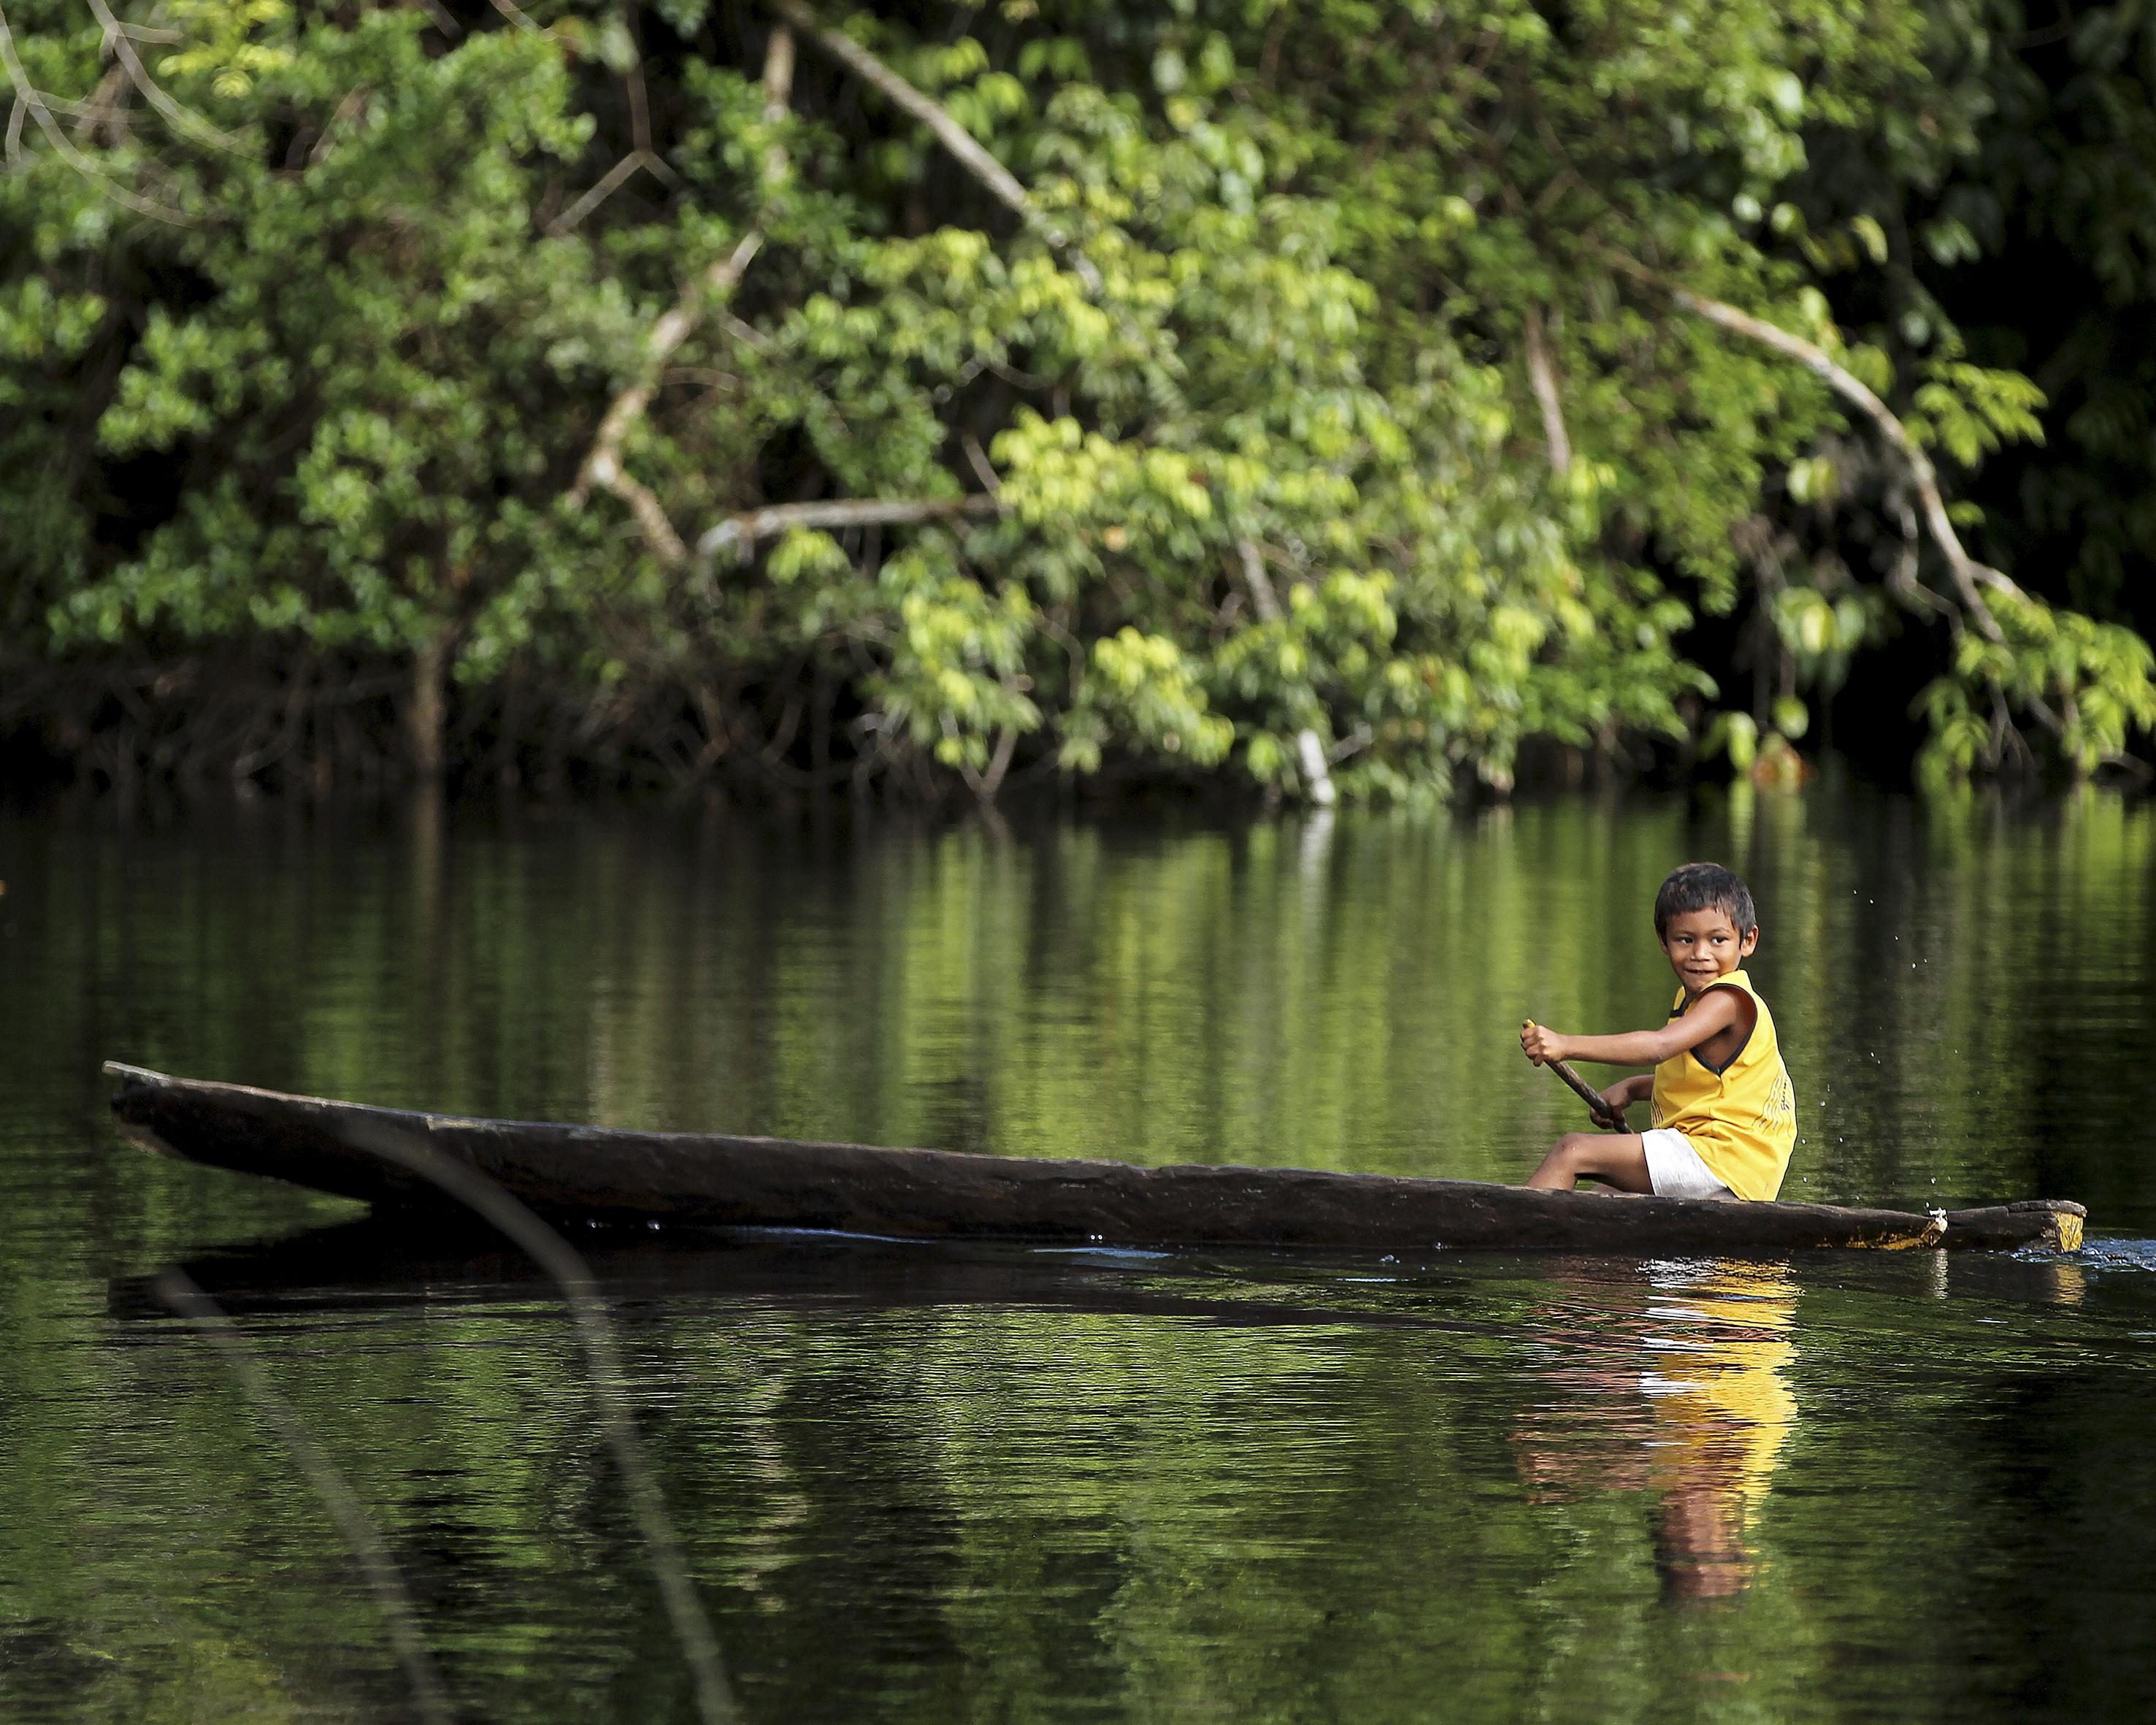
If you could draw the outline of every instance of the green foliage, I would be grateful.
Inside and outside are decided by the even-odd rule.
[[[2042,442],[2044,435],[2040,410],[2046,401],[2042,392],[2032,381],[2015,373],[1984,368],[1953,359],[1939,359],[1925,367],[1927,380],[1914,391],[1912,430],[1920,440],[1938,445],[1964,466],[1974,466],[2007,441]]]
[[[2045,395],[2015,367],[1973,357],[1937,296],[1911,286],[1912,234],[1933,268],[1959,267],[1995,241],[1976,208],[1916,209],[1977,147],[1984,107],[1952,6],[1737,0],[1698,18],[1640,0],[1565,13],[1493,0],[1435,27],[1423,6],[1205,0],[1137,13],[1086,0],[836,20],[1017,175],[1040,219],[1016,221],[910,118],[807,42],[786,111],[769,113],[757,80],[771,18],[749,7],[543,5],[445,24],[428,8],[169,0],[157,9],[159,104],[110,71],[95,32],[63,0],[23,0],[8,13],[28,80],[68,105],[69,154],[33,133],[0,193],[0,587],[17,650],[59,662],[208,648],[450,668],[470,698],[532,688],[586,739],[694,709],[693,773],[747,761],[824,777],[942,768],[990,790],[1013,757],[1045,770],[1219,773],[1278,792],[1306,790],[1294,739],[1313,734],[1348,796],[1419,801],[1470,777],[1504,787],[1537,746],[1615,752],[1707,726],[1734,759],[1735,725],[1705,716],[1727,667],[1690,662],[1695,618],[1736,612],[1780,673],[1761,724],[1789,744],[1912,609],[1945,569],[1764,559],[1758,524],[1824,543],[1905,505],[1891,461],[1850,459],[1844,403],[1812,372],[1683,312],[1641,270],[1801,332],[1886,396],[1954,477],[2046,431]],[[2128,749],[2149,719],[2137,639],[2032,600],[1996,650],[1965,638],[1923,710],[1951,770],[2005,765],[2010,750],[1967,740],[1993,693],[2081,772]],[[994,512],[783,533],[711,564],[672,552],[740,512],[829,497],[927,504],[994,488]],[[610,401],[648,389],[617,453],[632,486],[593,490],[586,466]],[[1842,332],[1824,287],[1883,284],[1887,317]],[[654,372],[651,332],[672,315],[687,328]]]
[[[1999,720],[2005,704],[2054,712],[2061,746],[2076,772],[2085,775],[2124,749],[2132,731],[2156,726],[2156,654],[2133,631],[2030,600],[2000,595],[1991,601],[2004,639],[1995,641],[1969,633],[1958,642],[1952,676],[1936,681],[1922,697],[1934,733],[1923,766],[1930,777],[1951,777],[1999,764],[2008,738]],[[1988,715],[1976,705],[1979,693],[1993,698]]]

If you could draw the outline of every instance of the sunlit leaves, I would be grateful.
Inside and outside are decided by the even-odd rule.
[[[2045,430],[2038,414],[2045,401],[2043,392],[2032,380],[2016,373],[1983,368],[1955,360],[1942,360],[1927,368],[1927,380],[1915,390],[1912,427],[1920,437],[1939,445],[1957,461],[1971,466],[2007,441],[2042,442]]]
[[[160,58],[157,69],[161,75],[177,80],[204,81],[214,95],[230,100],[246,96],[262,77],[289,69],[295,59],[291,6],[285,0],[166,0],[162,20],[180,33],[182,43]]]
[[[0,281],[0,395],[27,431],[0,425],[9,616],[45,619],[48,646],[175,636],[396,653],[444,640],[473,684],[542,667],[555,688],[630,702],[680,685],[843,687],[851,744],[984,783],[995,760],[1215,773],[1293,794],[1313,739],[1345,796],[1428,800],[1471,778],[1503,786],[1537,743],[1609,752],[1701,726],[1716,680],[1685,656],[1695,612],[1727,613],[1785,669],[1750,747],[1791,743],[1936,569],[1853,566],[1835,535],[1881,501],[1880,467],[1851,451],[1845,405],[1812,372],[1686,316],[1639,270],[1744,307],[1824,347],[1953,469],[2041,435],[2044,400],[2025,377],[1974,363],[1934,304],[1843,337],[1827,292],[1989,243],[1996,216],[1965,198],[1915,218],[1891,197],[1830,209],[1804,190],[1818,150],[1884,135],[1913,186],[1974,124],[1928,83],[1931,15],[1911,3],[1609,1],[1562,18],[1524,0],[1471,8],[1327,0],[1288,12],[1214,0],[1132,13],[1051,0],[920,15],[863,9],[843,23],[1019,176],[1044,220],[1014,221],[905,116],[804,49],[793,103],[771,113],[756,77],[768,16],[670,0],[636,18],[607,2],[442,27],[425,7],[290,10],[280,0],[170,0],[158,70],[250,146],[218,156],[130,119],[86,142],[107,173],[202,214],[197,229],[149,238],[38,142],[0,188],[0,222],[28,237]],[[2130,743],[2149,708],[2138,644],[2067,613],[2000,605],[2004,646],[1964,630],[1953,673],[1926,702],[1943,761],[1980,770],[2009,749],[1993,707],[2056,713],[2063,757],[2082,768]],[[649,389],[619,460],[676,536],[788,501],[973,499],[982,512],[942,523],[777,533],[741,558],[680,568],[613,494],[567,494],[608,401]],[[165,463],[182,495],[105,543],[24,451],[56,437],[87,463]],[[23,0],[37,78],[75,102],[105,76],[94,32],[54,0]],[[2147,420],[2127,392],[2082,405],[2089,432],[2130,446]],[[1775,511],[1812,536],[1784,569],[1752,528]],[[649,336],[670,317],[694,327],[660,365]],[[1543,343],[1549,399],[1523,363],[1531,326]],[[708,284],[752,234],[747,273]]]
[[[1182,755],[1199,767],[1215,764],[1224,757],[1234,739],[1235,729],[1229,720],[1209,711],[1207,696],[1184,652],[1173,641],[1126,626],[1094,645],[1091,672],[1081,700],[1079,721],[1070,729],[1063,750],[1065,764],[1081,771],[1098,766],[1104,742],[1119,731],[1127,731],[1135,741],[1168,755]]]

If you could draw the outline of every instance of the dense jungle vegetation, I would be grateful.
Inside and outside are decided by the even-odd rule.
[[[0,63],[11,85],[0,205],[0,722],[10,760],[125,784],[152,775],[329,788],[446,773],[501,783],[844,785],[921,796],[1040,781],[1211,780],[1293,797],[1419,800],[1588,764],[1792,772],[1830,723],[1936,774],[2127,771],[2156,710],[2148,633],[2156,624],[2156,12],[2140,0],[953,0],[858,11],[809,0],[0,0]]]

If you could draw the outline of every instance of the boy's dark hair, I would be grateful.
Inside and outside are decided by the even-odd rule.
[[[1743,880],[1728,869],[1712,862],[1693,862],[1680,866],[1668,875],[1658,890],[1653,910],[1657,938],[1664,937],[1668,923],[1676,916],[1707,909],[1719,909],[1727,914],[1740,937],[1753,931],[1757,926],[1756,909],[1751,894]]]

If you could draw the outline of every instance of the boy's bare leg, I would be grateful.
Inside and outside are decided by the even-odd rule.
[[[1594,1177],[1625,1192],[1644,1194],[1653,1191],[1642,1138],[1637,1134],[1573,1133],[1563,1137],[1526,1182],[1529,1188],[1569,1191],[1581,1177]]]

